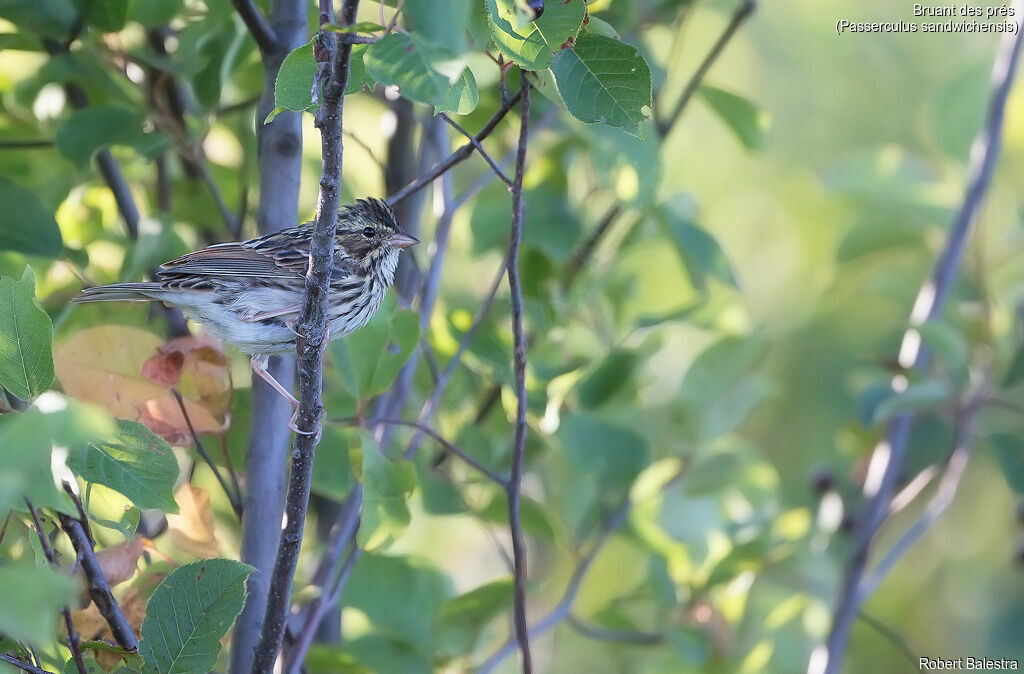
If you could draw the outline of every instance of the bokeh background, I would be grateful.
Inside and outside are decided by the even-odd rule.
[[[573,615],[586,625],[660,636],[656,645],[615,643],[563,624],[534,642],[537,666],[551,672],[799,672],[827,633],[870,451],[885,429],[879,412],[913,300],[936,257],[963,194],[970,143],[983,124],[997,35],[835,34],[834,21],[913,20],[910,2],[762,2],[726,47],[667,137],[636,140],[616,128],[583,125],[544,95],[536,95],[527,171],[524,270],[530,350],[530,427],[524,509],[530,552],[530,616],[536,620],[559,601],[577,562],[630,489],[638,504],[602,549],[576,597]],[[39,302],[53,319],[58,382],[71,395],[61,367],[61,344],[95,326],[128,326],[167,338],[166,314],[138,305],[74,306],[67,302],[84,285],[142,278],[158,262],[229,236],[207,185],[180,159],[200,145],[212,180],[232,214],[248,203],[242,234],[255,236],[256,168],[253,99],[263,87],[259,53],[227,3],[190,0],[159,9],[132,1],[122,30],[83,36],[73,70],[55,67],[11,2],[0,6],[0,140],[57,139],[58,147],[0,148],[0,177],[31,191],[59,225],[64,251],[56,258],[0,252],[0,275],[20,278],[27,262],[35,271]],[[1024,86],[1017,84],[1008,98],[1002,156],[968,244],[960,275],[938,331],[947,347],[920,382],[941,382],[943,393],[919,404],[905,482],[952,451],[951,405],[973,382],[992,381],[996,400],[977,415],[969,467],[953,507],[883,582],[854,628],[844,671],[916,672],[916,656],[1024,658],[1020,488],[1024,480],[1021,390],[1010,368],[1024,337],[1024,257],[1019,188],[1024,182]],[[349,671],[352,660],[372,672],[463,671],[498,648],[510,632],[505,603],[482,619],[469,649],[430,639],[430,617],[444,600],[509,575],[498,548],[507,544],[507,519],[498,490],[426,441],[417,457],[408,521],[389,522],[388,542],[361,559],[342,597],[345,644],[314,646],[312,671]],[[504,287],[442,400],[434,427],[489,466],[508,465],[513,410],[508,293]],[[732,16],[735,4],[719,1],[596,0],[588,8],[645,55],[653,71],[655,113],[668,111]],[[455,212],[436,307],[424,336],[442,365],[455,350],[503,257],[510,213],[508,192],[493,179]],[[346,98],[343,200],[387,193],[383,167],[402,156],[423,167],[465,141],[422,107],[386,96],[380,88]],[[114,199],[85,150],[61,147],[61,126],[70,114],[60,82],[82,83],[94,105],[120,104],[165,136],[159,143],[105,131],[142,214],[137,242],[127,239]],[[240,525],[212,475],[178,436],[180,514],[154,544],[173,561],[239,555]],[[335,512],[353,485],[351,429],[330,426],[318,451],[314,504],[296,588],[308,584]],[[233,384],[227,433],[206,436],[218,463],[243,471],[251,402],[246,358],[227,349]],[[339,362],[379,356],[379,344],[368,339],[331,348],[324,384],[330,418],[347,417],[370,404]],[[182,136],[171,137],[147,102],[147,83],[162,69],[180,80],[190,103]],[[310,219],[317,204],[320,136],[306,114],[298,223]],[[480,87],[480,106],[458,121],[475,131],[497,107],[498,70],[472,48],[466,59]],[[422,267],[437,250],[431,239],[444,205],[440,183],[425,192],[415,227],[425,243],[413,252]],[[562,282],[573,254],[616,200],[623,210],[571,286]],[[475,155],[452,170],[449,188],[457,195],[487,176],[487,166]],[[432,384],[430,366],[420,357],[404,415],[415,417]],[[177,50],[159,59],[147,45],[146,26],[170,25]],[[515,110],[485,144],[496,159],[515,147]],[[918,502],[886,524],[878,546],[885,549],[922,510]],[[170,208],[158,203],[154,158],[166,163]],[[27,552],[12,535],[0,548],[12,560]],[[403,149],[390,142],[402,124],[413,140]],[[681,465],[683,476],[663,492],[656,486]],[[360,18],[375,22],[379,6],[363,1]],[[391,436],[397,453],[413,434],[401,428]],[[162,567],[142,561],[135,582]],[[387,305],[381,329],[401,310]],[[92,344],[101,361],[112,347]],[[499,671],[517,671],[513,657]]]

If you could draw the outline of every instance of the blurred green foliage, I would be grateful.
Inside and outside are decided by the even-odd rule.
[[[894,414],[917,414],[904,483],[950,454],[957,401],[986,381],[994,392],[975,422],[971,463],[955,505],[864,607],[871,619],[855,626],[846,672],[917,670],[906,654],[1024,658],[1016,502],[1024,490],[1024,275],[1019,185],[1024,178],[1024,87],[1011,92],[1002,158],[947,311],[919,333],[936,362],[892,393],[893,363],[911,306],[960,199],[970,144],[982,121],[994,41],[988,35],[834,35],[828,28],[839,9],[825,3],[763,4],[728,45],[677,121],[666,117],[736,7],[716,0],[552,1],[538,18],[519,0],[405,0],[397,31],[382,36],[396,3],[363,2],[353,33],[379,40],[355,46],[346,103],[343,199],[384,194],[384,163],[413,156],[427,167],[450,149],[431,150],[432,111],[452,113],[472,133],[499,108],[525,68],[537,92],[525,179],[526,218],[521,260],[528,332],[529,433],[521,519],[528,539],[530,622],[559,617],[533,645],[545,672],[798,672],[827,631],[869,452]],[[72,671],[56,622],[62,604],[79,609],[75,583],[46,564],[24,505],[76,514],[53,477],[77,482],[102,551],[132,539],[147,507],[167,515],[167,531],[147,529],[155,550],[116,593],[142,636],[145,663],[169,672],[187,657],[222,672],[248,568],[238,562],[241,525],[167,395],[171,385],[144,378],[144,362],[167,353],[133,353],[136,331],[106,345],[126,378],[94,381],[96,408],[68,394],[50,352],[89,326],[132,326],[160,344],[170,336],[165,314],[134,305],[69,305],[82,286],[144,278],[159,262],[232,237],[217,200],[241,220],[243,237],[255,236],[256,100],[264,85],[259,51],[228,2],[0,1],[0,384],[14,397],[2,400],[0,446],[0,649],[24,660],[31,644],[52,671]],[[480,158],[472,155],[441,180],[466,202],[453,213],[435,309],[426,321],[392,295],[367,327],[328,348],[323,391],[330,419],[317,452],[312,492],[325,502],[344,502],[358,482],[366,499],[357,541],[363,552],[341,595],[344,643],[318,642],[305,660],[308,672],[462,672],[482,664],[508,640],[511,581],[505,552],[508,514],[504,490],[412,428],[394,427],[390,439],[357,427],[420,347],[403,418],[415,419],[468,330],[507,249],[510,197]],[[503,475],[508,471],[515,411],[507,292],[502,288],[445,389],[430,425],[482,466]],[[177,372],[186,402],[210,413],[202,438],[220,472],[242,474],[252,405],[245,359],[230,352],[231,364],[193,355]],[[275,88],[277,110],[313,110],[319,100],[312,40],[286,57]],[[299,223],[315,209],[321,149],[311,115],[305,115]],[[118,164],[142,217],[133,239],[96,160],[106,150]],[[328,543],[309,525],[293,597],[304,606],[316,601],[312,569]],[[507,157],[516,141],[516,108],[484,144],[492,157]],[[429,241],[448,202],[440,189],[427,191],[419,238]],[[412,141],[395,149],[396,90],[414,106]],[[865,20],[904,10],[872,0],[842,10]],[[915,503],[885,528],[879,547],[885,549],[921,509]],[[105,402],[120,385],[139,413],[132,419]],[[116,670],[121,657],[91,649],[105,670]],[[438,250],[426,244],[414,253],[424,269]],[[55,534],[57,554],[70,566],[75,553]],[[327,507],[310,512],[313,523],[333,517]],[[196,610],[197,623],[180,622],[183,608]],[[197,609],[192,591],[214,598]],[[466,139],[447,128],[452,149]],[[512,656],[497,671],[517,671]]]

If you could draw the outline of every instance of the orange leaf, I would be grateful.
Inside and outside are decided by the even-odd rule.
[[[127,326],[112,325],[89,328],[76,333],[54,348],[55,371],[65,391],[82,400],[99,404],[119,418],[139,421],[174,444],[190,444],[191,438],[184,416],[168,386],[175,384],[183,396],[185,408],[197,434],[226,431],[231,387],[228,359],[213,340],[201,337],[188,337],[165,344],[161,338],[147,331]],[[181,358],[180,370],[174,363]]]
[[[216,557],[219,551],[218,541],[214,529],[214,521],[209,492],[186,483],[174,495],[179,507],[179,513],[167,515],[170,538],[174,545],[183,551],[201,558]]]

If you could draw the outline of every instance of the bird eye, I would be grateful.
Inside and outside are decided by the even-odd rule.
[[[376,233],[375,229],[371,227],[367,227],[362,230],[362,234],[367,238],[373,238]]]

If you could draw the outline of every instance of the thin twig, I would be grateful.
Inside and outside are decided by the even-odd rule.
[[[515,632],[519,647],[524,674],[529,674],[533,671],[526,611],[527,552],[520,517],[520,502],[527,423],[527,397],[525,380],[526,360],[526,341],[523,325],[523,298],[518,266],[518,254],[523,232],[523,204],[522,193],[529,125],[530,97],[530,82],[524,75],[521,79],[521,123],[512,196],[512,219],[507,270],[511,299],[512,326],[514,345],[513,359],[517,408],[514,436],[511,473],[507,485],[509,520],[514,565],[513,602]]]
[[[68,645],[79,674],[87,674],[82,654],[79,637],[74,627],[70,611],[67,606],[63,606],[61,610],[68,635]],[[26,497],[24,500],[32,518],[41,547],[47,560],[52,567],[57,567],[56,557],[51,546],[44,533],[41,521],[37,512]]]
[[[562,283],[563,290],[571,287],[574,283],[578,274],[591,258],[599,244],[611,227],[622,210],[620,202],[614,202],[606,211],[599,220],[597,226],[580,247],[574,251],[567,265],[565,274]]]
[[[456,164],[466,159],[476,148],[471,142],[461,147],[444,160],[440,162],[424,174],[407,185],[386,199],[388,205],[393,206],[425,186],[447,171]],[[497,125],[520,99],[522,93],[518,93],[507,101],[503,103],[495,113],[474,137],[478,143],[487,138]]]
[[[1002,40],[992,72],[992,88],[986,121],[972,147],[964,200],[953,221],[944,247],[929,276],[918,293],[910,318],[910,328],[904,333],[899,352],[899,364],[907,369],[924,369],[930,360],[928,351],[923,348],[917,328],[941,314],[958,270],[968,235],[992,176],[1000,147],[1006,100],[1013,81],[1021,50],[1022,38],[1018,29],[1017,34],[1007,33]],[[832,627],[826,643],[814,649],[808,666],[809,674],[835,674],[839,671],[851,628],[864,597],[860,589],[874,537],[888,510],[892,494],[903,465],[913,420],[911,416],[902,413],[889,424],[885,439],[873,451],[864,490],[868,502],[858,524],[833,617]],[[1021,2],[1014,4],[1020,17]]]
[[[276,53],[280,48],[278,37],[262,13],[253,0],[231,0],[233,4],[249,30],[253,38],[264,55]]]
[[[32,139],[28,140],[0,140],[0,150],[17,149],[17,150],[30,149],[37,149],[53,147],[54,141],[50,139]]]
[[[954,500],[969,457],[972,430],[975,416],[981,406],[973,406],[958,415],[954,437],[954,448],[948,460],[946,468],[935,494],[921,515],[889,550],[883,558],[862,580],[858,589],[858,603],[863,604],[864,600],[873,593],[896,564],[903,556],[936,522]]]
[[[125,617],[112,593],[110,586],[99,563],[92,546],[80,521],[62,513],[58,513],[62,527],[72,543],[87,581],[89,594],[100,613],[108,624],[115,639],[120,646],[128,651],[135,652],[139,646],[134,630]]]
[[[607,628],[586,623],[571,614],[566,619],[567,623],[581,634],[595,640],[640,645],[659,645],[665,641],[665,634],[660,632],[638,632]]]
[[[902,654],[906,656],[909,662],[913,664],[916,669],[919,665],[920,661],[918,656],[914,654],[901,635],[887,625],[871,616],[863,611],[859,611],[858,617],[869,626],[895,646]]]
[[[402,426],[414,429],[432,438],[447,451],[457,457],[496,484],[506,489],[510,486],[508,481],[494,471],[488,468],[469,455],[455,444],[450,442],[435,430],[424,424],[410,420],[383,418],[375,418],[362,421],[362,425],[369,427],[380,425]],[[346,418],[333,421],[331,423],[350,425],[360,425],[360,420],[356,418]]]
[[[214,462],[196,432],[192,423],[181,393],[173,386],[171,391],[177,402],[192,437],[198,453],[213,473],[228,499],[231,506],[237,517],[241,520],[243,512],[241,494],[233,491],[221,473],[220,469]]]
[[[663,138],[670,131],[699,87],[707,72],[719,57],[735,33],[745,20],[752,14],[756,7],[756,0],[745,0],[735,9],[729,22],[723,32],[707,54],[704,59],[687,84],[668,117],[660,119],[656,122],[657,133]]]
[[[204,153],[200,150],[196,154],[195,162],[199,170],[199,176],[201,180],[207,187],[219,213],[231,237],[236,240],[241,239],[242,218],[235,215],[226,204],[221,191],[211,173]]]
[[[280,649],[290,602],[291,589],[302,540],[311,484],[314,452],[318,440],[323,409],[322,392],[323,351],[326,341],[326,309],[334,252],[334,241],[341,190],[343,93],[349,77],[351,45],[336,43],[333,33],[321,33],[321,39],[330,59],[327,63],[327,82],[323,89],[323,100],[315,120],[322,136],[322,165],[318,205],[310,248],[310,270],[306,277],[303,304],[298,326],[297,350],[299,365],[300,406],[297,421],[300,432],[295,435],[285,511],[286,519],[272,576],[265,617],[253,667],[255,672],[268,674],[272,671]],[[341,25],[352,25],[359,0],[344,0],[341,12]],[[329,13],[330,0],[321,0],[320,19]]]
[[[0,661],[4,662],[22,671],[32,674],[54,674],[46,670],[24,662],[17,658],[0,652]]]
[[[438,113],[441,118],[467,138],[477,151],[491,167],[497,176],[508,186],[512,187],[512,182],[500,167],[498,163],[486,152],[481,142],[445,113]]]

